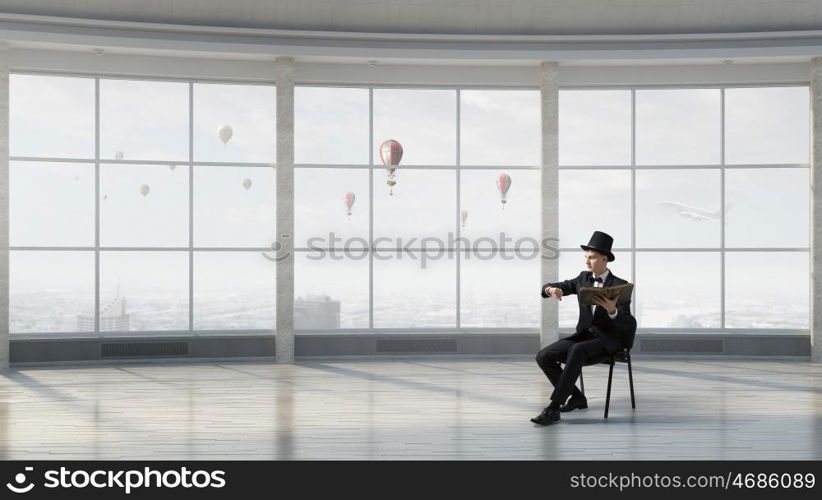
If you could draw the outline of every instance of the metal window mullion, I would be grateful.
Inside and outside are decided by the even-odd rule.
[[[95,179],[95,187],[94,191],[95,201],[95,218],[94,227],[95,231],[94,254],[95,269],[94,274],[94,299],[95,303],[94,322],[94,334],[100,336],[100,202],[99,204],[100,196],[100,78],[95,76],[95,150],[94,157]]]
[[[725,162],[726,164],[725,151],[725,88],[721,88],[720,91],[720,194],[720,328],[725,328],[726,288],[725,249]]]
[[[636,283],[636,89],[631,89],[631,283]],[[631,303],[634,317],[637,317],[638,302],[636,285],[634,288],[634,299]]]
[[[460,170],[461,162],[461,90],[457,88],[456,93],[456,156],[455,160],[456,164],[456,206],[455,217],[451,220],[455,220],[457,240],[461,237],[461,174]],[[456,253],[456,328],[461,328],[461,256]]]
[[[368,155],[369,161],[369,246],[373,246],[374,236],[374,188],[373,184],[374,168],[374,130],[373,117],[374,113],[373,104],[373,87],[369,87],[369,151]],[[368,283],[369,289],[368,293],[369,301],[368,307],[369,315],[368,328],[374,329],[374,265],[373,252],[369,252],[369,278]]]
[[[189,308],[188,327],[189,331],[193,331],[194,311],[193,289],[194,257],[193,247],[194,247],[193,223],[194,199],[194,168],[193,163],[194,159],[193,126],[194,113],[193,94],[193,83],[189,81],[189,131],[188,138],[189,142],[188,155],[189,193],[188,234],[189,239],[188,244],[189,269],[188,282],[188,304]]]

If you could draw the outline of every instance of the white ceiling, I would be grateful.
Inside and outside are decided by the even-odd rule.
[[[534,35],[568,35],[722,33],[810,30],[822,29],[822,0],[450,0],[0,0],[0,12],[7,13],[123,21],[253,28],[392,33],[424,33]]]

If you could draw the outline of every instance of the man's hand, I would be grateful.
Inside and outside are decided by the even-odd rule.
[[[561,301],[562,299],[563,293],[561,289],[556,287],[546,287],[544,292],[548,295]]]
[[[617,298],[609,299],[603,295],[597,294],[592,298],[592,302],[597,305],[604,308],[608,314],[614,314],[616,310]]]

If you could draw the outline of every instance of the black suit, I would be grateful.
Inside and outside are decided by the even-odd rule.
[[[592,313],[592,306],[584,304],[578,301],[580,313],[575,333],[544,348],[537,354],[536,359],[538,364],[555,387],[551,400],[556,405],[562,405],[570,394],[577,396],[581,394],[574,384],[580,373],[584,362],[591,358],[605,354],[611,354],[625,348],[631,348],[636,329],[636,321],[630,311],[630,301],[617,304],[617,316],[612,320],[601,305]],[[560,288],[565,296],[576,294],[580,288],[593,286],[592,271],[583,271],[576,278],[556,283],[547,283],[542,287],[541,296],[548,297],[544,289],[550,287]],[[602,284],[606,287],[626,283],[626,281],[614,276],[610,271]],[[565,363],[565,371],[560,366],[561,362]]]

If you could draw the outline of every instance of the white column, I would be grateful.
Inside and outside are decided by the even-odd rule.
[[[811,210],[810,259],[811,271],[810,322],[811,360],[815,362],[822,362],[822,175],[819,171],[822,166],[822,57],[816,57],[811,60],[811,84],[810,88],[811,100],[812,126],[811,171]]]
[[[541,198],[542,202],[541,221],[541,237],[543,244],[541,259],[541,284],[558,280],[558,252],[545,249],[547,241],[551,247],[556,246],[559,225],[558,200],[558,68],[557,62],[543,62],[540,67],[542,160],[541,161]],[[541,309],[540,343],[542,347],[558,340],[558,306],[555,300],[543,299]],[[539,293],[539,289],[532,292]]]
[[[275,61],[276,95],[277,170],[276,177],[276,235],[281,245],[276,265],[276,362],[289,363],[294,361],[294,223],[294,76],[293,57],[278,57]]]
[[[6,42],[0,40],[0,297],[0,370],[7,370],[9,366],[10,353],[9,334],[9,287],[10,283],[9,266],[9,62],[9,48]]]

